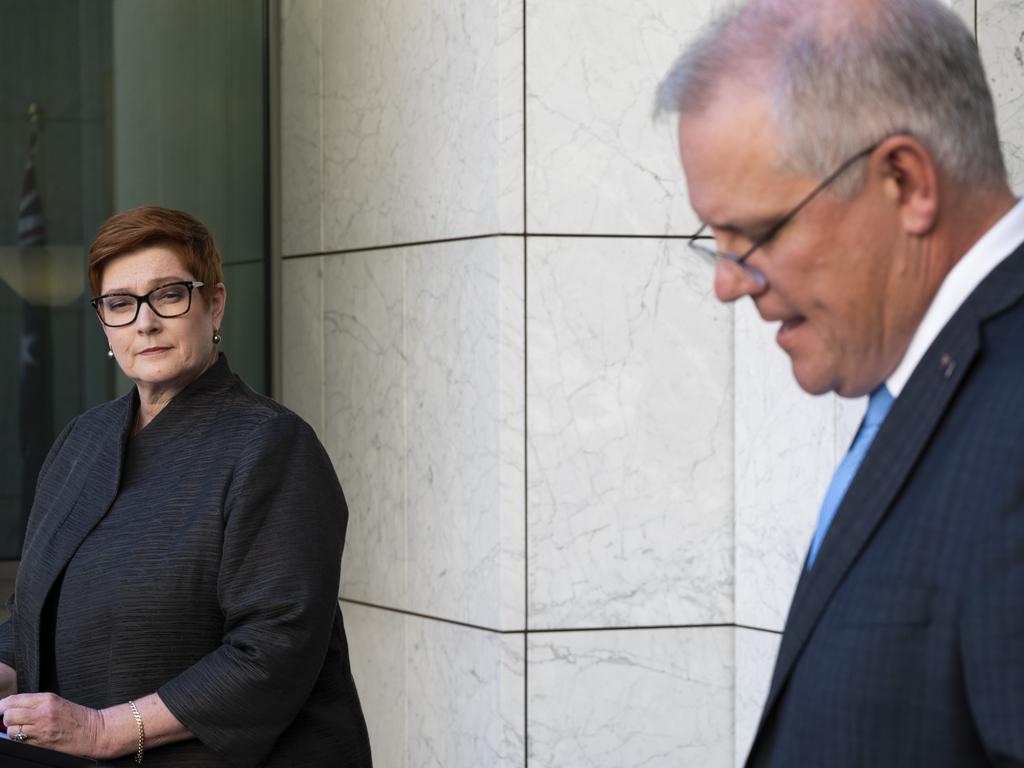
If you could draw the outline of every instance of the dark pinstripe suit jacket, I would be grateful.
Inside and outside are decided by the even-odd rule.
[[[802,575],[790,609],[767,702],[747,765],[795,768],[1024,766],[1024,245],[1020,247],[977,288],[936,339],[893,406],[840,507],[813,568]]]
[[[0,659],[15,666],[22,692],[39,691],[41,679],[52,680],[63,697],[93,707],[105,707],[157,691],[174,715],[197,736],[195,740],[151,750],[145,757],[146,766],[370,766],[366,729],[351,675],[337,592],[347,510],[333,467],[310,427],[286,408],[253,392],[230,372],[224,357],[179,395],[138,435],[129,439],[138,396],[134,393],[78,416],[59,436],[40,474],[9,623],[0,627]]]

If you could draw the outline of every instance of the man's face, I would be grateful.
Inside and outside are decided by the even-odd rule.
[[[908,294],[921,282],[900,256],[903,241],[899,227],[898,194],[887,194],[886,185],[867,176],[864,189],[849,200],[841,200],[825,191],[810,202],[769,241],[754,252],[748,262],[767,278],[764,287],[736,266],[719,260],[714,279],[717,297],[726,303],[750,295],[764,321],[780,321],[777,343],[789,355],[796,380],[807,393],[818,394],[833,390],[850,397],[869,393],[889,375],[900,360],[916,325],[917,300]],[[680,149],[692,206],[714,234],[718,251],[743,253],[809,193],[822,179],[792,173],[782,168],[778,159],[779,142],[765,98],[753,89],[724,87],[710,106],[696,115],[682,115],[679,128]],[[846,173],[860,178],[870,157],[855,164]]]

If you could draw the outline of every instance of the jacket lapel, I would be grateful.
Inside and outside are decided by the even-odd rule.
[[[902,488],[979,352],[982,321],[1016,303],[1024,292],[1024,246],[1020,247],[984,280],[936,338],[889,413],[845,497],[811,571],[803,569],[790,608],[770,688],[755,741],[755,747],[801,653],[831,597],[868,542]]]
[[[37,637],[43,608],[50,591],[83,540],[109,510],[119,487],[126,443],[134,412],[131,394],[112,403],[87,426],[78,421],[68,435],[55,462],[41,475],[34,508],[46,511],[38,514],[37,524],[28,526],[31,532],[24,545],[22,559],[34,567],[22,569],[17,589],[17,610],[21,633]],[[23,690],[34,690],[38,685],[38,658],[25,659],[28,664]],[[75,434],[80,429],[88,429],[89,435]]]

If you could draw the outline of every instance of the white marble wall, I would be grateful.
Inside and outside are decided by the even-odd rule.
[[[487,632],[422,617],[343,602],[351,659],[369,731],[375,765],[384,768],[451,768],[455,766],[490,768],[524,765],[525,734],[524,719],[524,634]]]
[[[523,239],[497,237],[324,256],[324,434],[352,509],[342,596],[366,602],[500,630],[522,628],[523,604],[523,315]]]
[[[774,343],[775,326],[763,323],[751,303],[746,302],[735,307],[735,367],[736,471],[735,475],[736,565],[735,618],[738,625],[781,632],[791,596],[817,520],[818,510],[834,468],[844,454],[864,408],[832,396],[810,397],[800,390],[792,376],[789,359]]]
[[[539,233],[657,235],[693,232],[696,220],[688,205],[685,186],[681,184],[672,121],[651,125],[654,88],[679,52],[683,42],[699,29],[723,0],[694,0],[684,3],[667,0],[526,0],[527,95],[526,180],[528,193],[527,216],[529,231]]]
[[[673,240],[533,237],[528,244],[527,318],[529,601],[529,629],[703,624],[732,622],[732,314],[710,295],[710,265],[688,258],[684,246]]]
[[[583,766],[598,768],[620,768],[624,766],[718,768],[732,765],[733,655],[733,629],[727,628],[703,629],[667,629],[532,633],[528,642],[528,703],[529,765],[544,768]]]
[[[520,766],[524,747],[524,551],[523,238],[498,237],[284,260],[283,289],[292,299],[283,313],[285,401],[316,425],[335,464],[349,503],[350,518],[342,578],[343,609],[353,645],[353,663],[365,703],[378,766]]]
[[[522,185],[510,171],[518,166],[521,87],[522,14],[515,0],[491,0],[484,2],[437,0],[348,0],[324,0],[322,11],[322,121],[323,227],[325,248],[333,250],[491,233],[521,225]]]
[[[1001,141],[1012,187],[1018,195],[1024,194],[1024,0],[975,0],[977,8],[977,27],[976,34],[990,85],[994,96]]]
[[[775,632],[738,627],[735,631],[735,686],[734,695],[735,765],[741,766],[750,749],[762,711],[764,701],[767,696],[781,635]]]
[[[805,396],[752,306],[721,307],[710,296],[710,269],[691,258],[681,239],[697,226],[680,177],[672,123],[650,121],[654,88],[684,42],[725,0],[645,0],[629,4],[575,0],[281,0],[282,398],[315,426],[336,464],[352,510],[340,592],[377,765],[387,768],[514,766],[712,766],[741,764],[753,736],[792,592],[828,478],[858,424],[864,402]],[[1019,35],[1020,0],[950,0],[978,35],[997,97],[1007,154],[1020,188]]]

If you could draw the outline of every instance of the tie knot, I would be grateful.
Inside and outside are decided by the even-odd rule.
[[[884,420],[894,401],[894,399],[884,384],[882,384],[870,394],[868,407],[865,419],[865,426],[875,428],[879,427]]]

